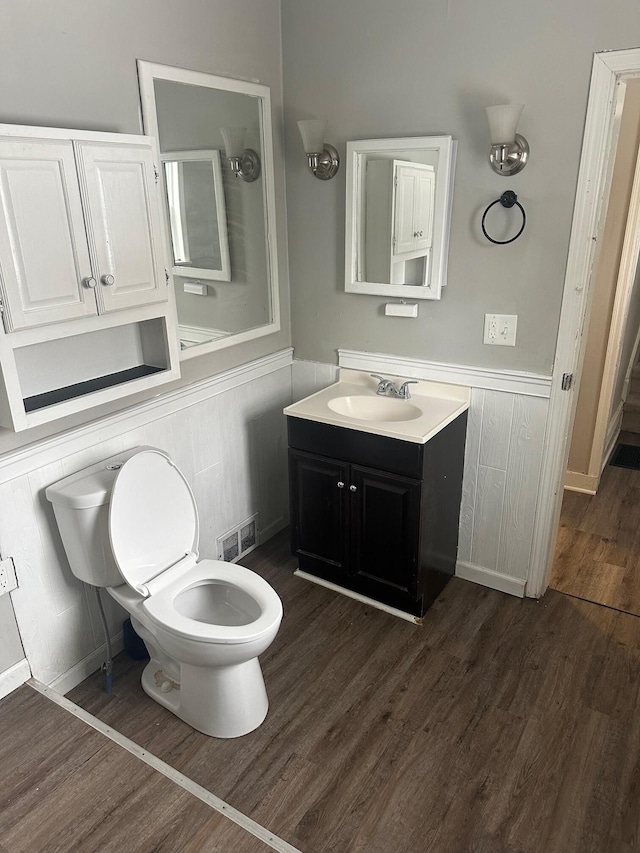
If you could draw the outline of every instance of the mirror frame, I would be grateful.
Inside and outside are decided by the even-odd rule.
[[[159,132],[155,99],[154,80],[159,79],[167,81],[248,95],[258,100],[260,127],[261,159],[262,170],[267,267],[269,278],[269,300],[271,311],[271,321],[261,326],[235,333],[181,350],[179,359],[186,360],[278,332],[281,328],[277,250],[274,168],[270,91],[266,85],[141,60],[137,60],[138,77],[141,102],[143,133],[154,137],[160,150]],[[162,206],[166,245],[166,251],[170,253],[171,239],[167,205],[166,201]],[[158,168],[163,194],[166,199],[164,169]],[[173,268],[173,256],[172,251],[167,259],[168,268]]]
[[[170,237],[169,246],[174,264],[172,268],[172,273],[183,278],[193,278],[220,281],[231,281],[231,273],[226,211],[226,205],[222,181],[221,156],[217,149],[177,152],[169,152],[160,155],[163,167],[169,162],[176,162],[180,164],[191,162],[211,162],[212,169],[220,254],[220,269],[200,268],[201,267],[175,265],[175,254],[172,236],[171,215],[169,209],[168,189],[165,182],[167,213],[169,219]]]
[[[451,213],[457,141],[450,136],[426,136],[382,139],[359,140],[347,142],[345,247],[345,292],[418,299],[440,299],[442,286],[446,286]],[[364,253],[364,228],[365,202],[363,189],[365,177],[360,167],[362,154],[370,154],[406,151],[420,149],[439,152],[435,188],[433,240],[430,281],[425,285],[408,285],[357,281],[358,264]]]

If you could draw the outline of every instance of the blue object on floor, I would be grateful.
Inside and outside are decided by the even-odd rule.
[[[136,632],[132,625],[131,621],[128,617],[123,623],[123,639],[124,649],[129,656],[135,660],[142,660],[149,659],[149,655],[144,642]]]

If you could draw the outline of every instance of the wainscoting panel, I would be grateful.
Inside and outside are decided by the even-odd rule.
[[[335,365],[298,360],[294,360],[292,374],[292,391],[294,403],[320,390],[337,381],[340,369]]]
[[[167,451],[179,466],[195,492],[200,514],[200,555],[217,558],[216,538],[257,512],[259,538],[268,538],[288,523],[288,506],[285,419],[281,410],[291,402],[291,350],[286,351],[167,395],[69,433],[2,457],[0,468],[0,552],[14,558],[19,586],[11,595],[27,659],[34,677],[63,691],[71,688],[101,663],[104,639],[93,588],[78,582],[70,572],[51,506],[44,496],[45,487],[63,477],[128,448],[147,443]],[[123,612],[106,593],[104,597],[112,637],[120,649]]]

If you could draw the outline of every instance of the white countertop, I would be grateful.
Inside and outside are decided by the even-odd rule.
[[[464,386],[421,380],[409,386],[411,397],[409,401],[376,394],[378,381],[365,372],[342,368],[338,382],[283,409],[286,415],[417,443],[425,443],[468,408],[470,400],[470,389]],[[337,405],[346,410],[349,404],[339,398],[355,398],[362,404],[367,405],[369,397],[373,400],[384,400],[385,418],[394,418],[382,420],[359,418],[336,411],[330,405]],[[385,374],[385,378],[393,380],[398,387],[406,380],[415,381],[410,377],[399,377]],[[394,414],[394,404],[398,404],[398,420]],[[410,415],[409,419],[401,420],[405,411]]]

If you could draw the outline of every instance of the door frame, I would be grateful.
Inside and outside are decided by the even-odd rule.
[[[536,508],[527,595],[538,598],[545,593],[551,571],[562,502],[564,480],[577,401],[577,390],[586,344],[586,327],[590,308],[591,276],[597,256],[607,205],[625,90],[627,80],[640,75],[640,48],[594,54],[593,64],[571,232],[542,461],[540,484]],[[563,376],[573,373],[574,381],[569,392],[563,389]]]
[[[622,422],[622,405],[616,406],[617,412],[613,410],[615,386],[621,363],[623,339],[625,334],[640,251],[640,149],[636,160],[631,197],[626,221],[608,340],[602,381],[595,426],[594,439],[587,473],[599,482],[603,467],[612,451]],[[610,434],[610,426],[614,421],[617,425],[616,430]],[[634,349],[634,358],[637,350],[637,345]]]

